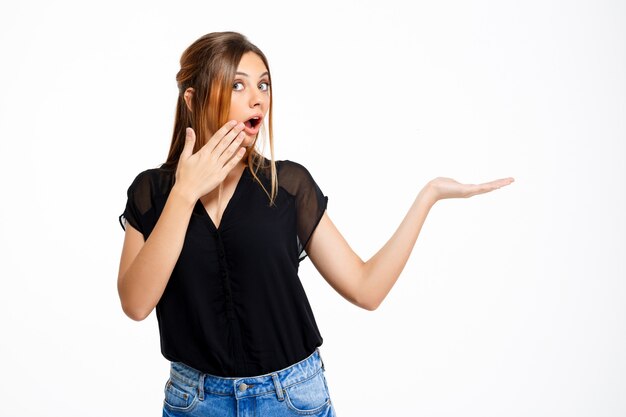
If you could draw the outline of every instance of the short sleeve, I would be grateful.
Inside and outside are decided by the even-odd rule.
[[[123,212],[119,217],[120,224],[124,230],[126,222],[131,224],[134,228],[142,233],[145,237],[147,229],[145,216],[150,210],[152,206],[151,189],[151,182],[147,171],[144,171],[136,177],[127,190],[127,200],[125,208]]]
[[[323,193],[308,170],[303,166],[291,161],[281,161],[278,170],[278,183],[280,187],[284,188],[287,192],[295,197],[297,226],[298,247],[299,261],[303,260],[307,255],[305,250],[313,233],[320,221],[327,207],[328,198]]]

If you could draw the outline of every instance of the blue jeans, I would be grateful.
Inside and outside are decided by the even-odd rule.
[[[309,357],[284,369],[264,375],[238,378],[219,377],[203,373],[180,362],[171,362],[170,376],[164,388],[163,417],[201,416],[212,417],[259,417],[264,416],[281,417],[286,416],[335,417],[335,411],[330,399],[327,383],[324,375],[325,369],[318,349]]]

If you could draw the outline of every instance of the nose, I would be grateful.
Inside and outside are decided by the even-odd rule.
[[[249,104],[251,108],[253,108],[257,106],[261,106],[261,105],[263,101],[263,93],[257,89],[252,89],[248,90],[251,91],[249,99]]]

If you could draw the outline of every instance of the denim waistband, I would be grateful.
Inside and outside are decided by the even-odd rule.
[[[281,402],[284,398],[283,389],[312,377],[325,368],[318,347],[310,356],[286,368],[263,375],[247,377],[221,377],[204,373],[181,362],[171,362],[170,371],[170,377],[198,388],[199,399],[204,401],[204,392],[218,395],[233,396],[240,398],[262,395],[274,391]]]

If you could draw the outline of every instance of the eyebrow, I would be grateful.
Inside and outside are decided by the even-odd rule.
[[[236,74],[237,75],[242,75],[246,77],[248,77],[250,76],[246,73],[245,72],[241,72],[237,71]],[[264,76],[268,75],[268,73],[267,71],[263,73],[258,77],[261,78]]]

